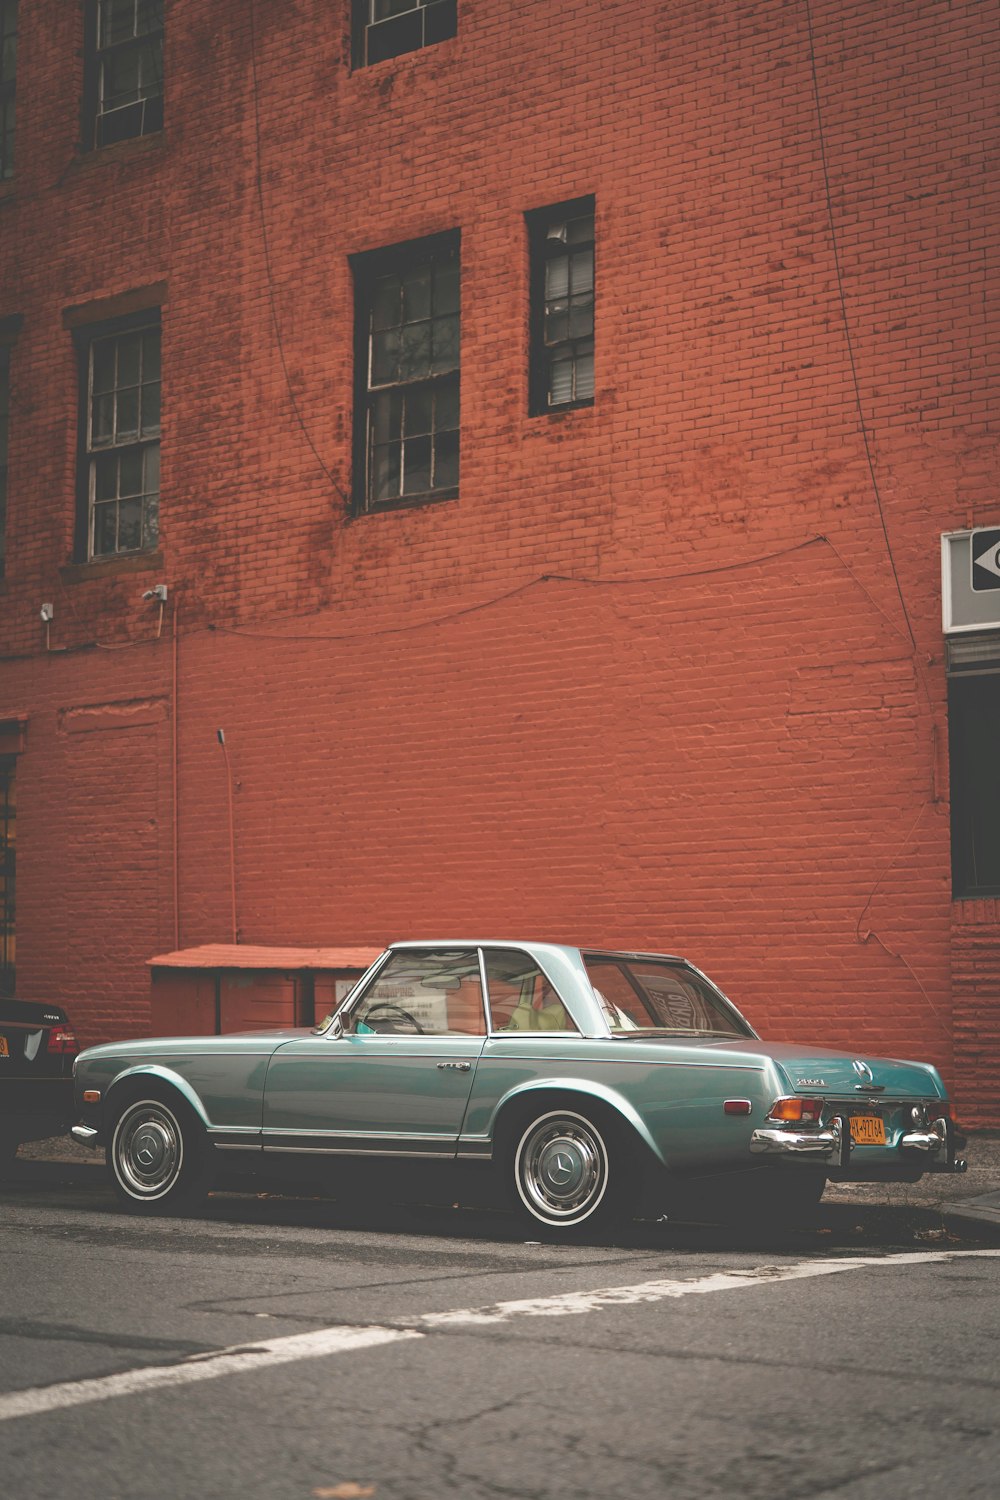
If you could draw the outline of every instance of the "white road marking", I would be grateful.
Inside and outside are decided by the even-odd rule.
[[[142,1367],[114,1375],[23,1390],[0,1397],[0,1421],[142,1392],[155,1388],[186,1385],[231,1374],[257,1371],[284,1363],[320,1357],[401,1340],[423,1337],[418,1331],[370,1326],[358,1328],[336,1327],[224,1349],[171,1365]]]
[[[458,1325],[492,1325],[523,1316],[560,1316],[591,1312],[607,1307],[631,1305],[722,1291],[743,1289],[767,1283],[812,1278],[850,1270],[940,1262],[971,1255],[1000,1256],[1000,1249],[976,1251],[907,1252],[881,1258],[857,1257],[803,1261],[784,1266],[767,1265],[743,1272],[719,1273],[692,1279],[653,1280],[635,1284],[560,1294],[554,1296],[507,1301],[480,1308],[427,1314],[406,1321],[417,1327],[436,1328]]]
[[[528,1299],[518,1299],[481,1307],[426,1314],[399,1320],[399,1326],[336,1327],[236,1346],[164,1366],[142,1367],[115,1375],[27,1389],[0,1396],[0,1422],[165,1387],[182,1386],[209,1379],[406,1340],[423,1338],[426,1332],[448,1327],[493,1325],[519,1317],[560,1316],[729,1290],[745,1289],[771,1283],[812,1278],[852,1270],[889,1268],[1000,1256],[1000,1248],[968,1251],[907,1252],[876,1258],[815,1259],[784,1265],[766,1265],[743,1272],[717,1273],[690,1279],[664,1279]]]

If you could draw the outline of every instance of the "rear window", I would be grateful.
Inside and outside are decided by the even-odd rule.
[[[663,960],[607,955],[584,955],[589,978],[611,1029],[622,1034],[656,1031],[685,1035],[753,1036],[752,1030],[729,1002],[705,980],[682,965]]]

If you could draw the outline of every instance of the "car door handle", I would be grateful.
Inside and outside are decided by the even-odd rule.
[[[470,1071],[471,1067],[470,1063],[466,1061],[460,1061],[456,1062],[439,1062],[436,1067],[440,1070],[452,1070],[464,1072]]]

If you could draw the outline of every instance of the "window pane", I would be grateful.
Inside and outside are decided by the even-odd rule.
[[[431,437],[419,437],[408,440],[404,446],[404,477],[403,492],[407,494],[423,493],[430,489],[431,457]]]
[[[151,31],[163,29],[163,7],[162,0],[138,0],[136,32],[140,35],[144,35]]]
[[[140,335],[128,335],[118,339],[118,361],[117,384],[121,386],[133,386],[139,383],[141,340]]]
[[[594,282],[594,256],[593,251],[575,253],[570,263],[570,290],[574,293],[592,290]]]
[[[546,262],[545,271],[545,295],[547,300],[565,297],[569,290],[569,257],[561,256]]]
[[[445,371],[455,368],[458,364],[460,338],[459,319],[456,314],[435,319],[433,326],[433,342],[434,352],[432,369],[436,372]]]
[[[475,950],[397,953],[390,957],[347,1020],[348,1029],[360,1036],[368,1034],[437,1035],[451,1033],[481,1036],[486,1032],[478,957]]]
[[[122,453],[119,458],[119,496],[129,496],[141,494],[143,487],[143,451],[137,448]]]
[[[142,546],[147,549],[153,549],[158,543],[158,528],[159,500],[158,493],[145,498],[143,512],[143,537]]]
[[[160,426],[160,387],[159,383],[143,386],[141,392],[142,427],[143,436],[158,433]]]
[[[372,335],[371,381],[373,385],[386,384],[399,378],[399,347],[400,337],[398,328],[394,328]]]
[[[407,392],[405,406],[405,431],[408,436],[430,433],[432,426],[432,388],[428,386],[414,389]]]
[[[593,333],[593,304],[591,300],[587,299],[579,303],[574,300],[570,310],[569,325],[569,337],[574,338],[587,337]]]
[[[139,499],[120,502],[119,511],[119,551],[138,550],[141,545],[142,525],[142,507]]]
[[[594,380],[594,357],[593,353],[578,355],[576,363],[575,400],[586,400],[593,399],[595,387]]]
[[[144,382],[152,382],[160,379],[160,352],[161,338],[159,329],[153,329],[145,332],[142,336],[142,378]]]
[[[101,47],[117,44],[135,35],[135,0],[100,0],[99,34]]]
[[[594,215],[587,215],[570,220],[566,227],[566,239],[568,244],[572,245],[592,242],[594,238]]]
[[[128,48],[116,53],[109,54],[105,59],[102,70],[102,105],[105,110],[111,110],[124,104],[132,102],[138,98],[139,72],[139,56],[136,48]]]
[[[372,0],[370,9],[371,19],[379,21],[398,15],[418,7],[420,0]]]
[[[435,389],[435,417],[434,424],[436,429],[457,429],[459,425],[459,386],[458,379],[440,382]]]
[[[407,274],[403,282],[403,318],[407,323],[429,318],[431,311],[431,265],[424,265]]]
[[[115,436],[119,439],[138,436],[139,391],[135,389],[119,391],[117,397],[116,422]]]
[[[162,60],[162,45],[159,38],[142,44],[138,53],[139,96],[143,98],[159,95],[162,90],[163,75]]]
[[[94,528],[94,556],[102,556],[113,553],[116,549],[116,532],[117,502],[113,502],[95,507]]]
[[[116,340],[102,340],[94,343],[92,357],[93,389],[96,394],[111,391],[115,382],[115,358]]]
[[[550,386],[550,401],[553,405],[567,402],[574,399],[573,388],[573,360],[568,358],[553,362],[551,369]]]
[[[401,331],[399,370],[399,378],[405,380],[428,375],[431,367],[431,323],[425,322],[416,324],[405,325]]]
[[[111,442],[113,437],[114,411],[114,396],[110,394],[97,397],[94,404],[91,434],[91,446],[101,446]]]
[[[438,432],[434,440],[434,467],[433,484],[434,488],[456,488],[459,481],[459,431]]]
[[[402,421],[402,395],[397,391],[389,391],[378,394],[373,404],[373,432],[376,443],[384,443],[392,439],[398,439],[401,433]]]
[[[398,442],[385,445],[377,446],[374,451],[372,481],[372,499],[377,500],[397,499],[400,491],[401,446]]]
[[[118,460],[116,455],[113,452],[99,455],[94,465],[94,498],[98,501],[116,498],[117,492]]]
[[[143,456],[143,490],[147,495],[158,496],[160,483],[160,452],[158,442],[146,446]]]
[[[545,322],[545,339],[548,344],[561,344],[569,337],[569,315],[567,302],[563,299],[553,303],[547,312]]]
[[[460,273],[457,261],[447,261],[436,266],[434,280],[434,309],[435,315],[459,312],[460,296]]]
[[[494,1031],[522,1031],[577,1030],[553,985],[528,955],[517,951],[485,950],[484,954],[492,1027]]]
[[[373,328],[382,329],[396,325],[401,321],[401,284],[398,277],[393,276],[380,279],[375,286],[373,296]]]
[[[425,21],[424,41],[427,45],[455,36],[457,27],[457,9],[456,0],[422,0],[425,6]]]

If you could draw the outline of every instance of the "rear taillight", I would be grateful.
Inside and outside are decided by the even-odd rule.
[[[58,1025],[52,1028],[48,1035],[47,1050],[49,1054],[76,1055],[80,1049],[75,1033],[70,1026]]]
[[[824,1100],[813,1098],[785,1097],[776,1100],[771,1108],[768,1119],[784,1122],[794,1122],[813,1125],[819,1123],[824,1105]]]

